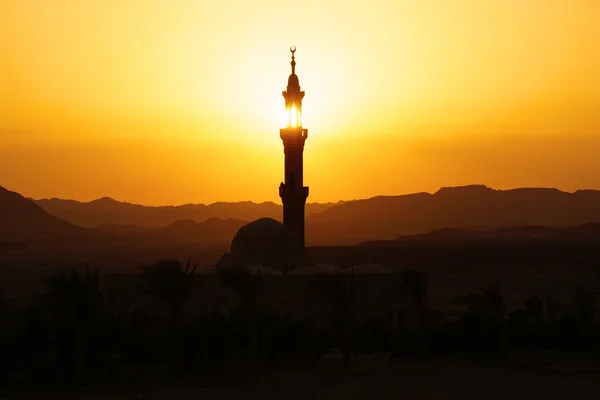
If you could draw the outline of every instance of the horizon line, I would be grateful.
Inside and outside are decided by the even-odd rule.
[[[466,184],[468,185],[443,186],[439,188],[434,192],[423,191],[406,193],[392,194],[381,194],[368,197],[345,200],[318,202],[310,202],[306,204],[318,204],[323,205],[330,204],[334,205],[341,202],[350,202],[366,200],[382,197],[396,197],[420,194],[424,194],[433,195],[444,189],[476,188],[475,187],[488,189],[493,191],[500,192],[529,189],[532,190],[553,190],[568,194],[573,194],[583,191],[600,191],[600,189],[591,189],[585,188],[572,191],[563,190],[555,187],[535,186],[530,186],[514,187],[502,189],[497,189],[484,184]],[[149,205],[119,200],[109,196],[103,196],[87,201],[57,197],[43,197],[37,199],[29,196],[25,196],[19,192],[15,192],[28,199],[34,201],[50,201],[54,200],[65,201],[71,201],[83,204],[89,204],[94,202],[110,200],[117,203],[138,206],[155,208],[164,207],[203,206],[207,207],[222,204],[232,204],[249,203],[257,205],[268,204],[273,204],[278,206],[282,206],[281,202],[276,202],[271,200],[259,201],[250,200],[230,201],[219,201],[208,203],[192,203]],[[0,185],[0,187],[10,191],[13,191],[4,187]]]

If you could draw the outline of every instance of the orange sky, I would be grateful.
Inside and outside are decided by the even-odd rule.
[[[279,137],[285,85],[290,71],[288,46],[297,45],[297,72],[305,95],[303,124],[310,131],[305,150],[305,183],[311,187],[310,201],[327,201],[436,190],[441,186],[482,183],[499,189],[524,186],[549,186],[571,191],[581,188],[600,188],[600,0],[486,0],[299,1],[63,0],[1,0],[0,5],[0,185],[33,198],[56,197],[89,200],[102,196],[151,205],[244,200],[279,202],[278,186],[283,176],[283,147]]]

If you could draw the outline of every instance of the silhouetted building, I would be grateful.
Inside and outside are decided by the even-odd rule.
[[[283,142],[285,157],[285,177],[279,188],[279,193],[283,203],[283,220],[297,239],[300,249],[305,249],[305,205],[309,192],[309,188],[303,185],[303,156],[304,144],[307,137],[307,129],[302,129],[302,102],[305,92],[300,90],[299,79],[295,72],[295,60],[294,53],[296,49],[293,45],[290,49],[292,53],[292,59],[291,64],[292,72],[288,79],[287,90],[282,92],[285,102],[287,117],[286,127],[280,130],[280,136]]]
[[[232,241],[230,252],[223,255],[217,264],[218,268],[236,265],[251,266],[260,266],[282,272],[297,268],[304,265],[296,239],[288,226],[270,218],[261,218],[246,225],[239,229]]]

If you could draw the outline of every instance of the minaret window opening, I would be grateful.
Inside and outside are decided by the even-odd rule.
[[[300,110],[295,106],[297,105],[292,105],[292,107],[288,108],[287,111],[287,127],[302,127],[302,114]]]
[[[298,126],[297,119],[298,121],[297,115],[298,117],[298,113],[295,105],[293,105],[290,111],[291,117],[290,126],[292,127],[296,127]]]

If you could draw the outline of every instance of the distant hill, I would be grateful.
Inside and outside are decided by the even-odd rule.
[[[586,190],[569,193],[553,189],[526,188],[509,190],[494,190],[481,184],[461,187],[443,188],[434,194],[424,193],[396,196],[381,196],[363,200],[348,201],[307,218],[307,241],[331,238],[326,244],[346,244],[378,239],[392,239],[402,235],[423,233],[448,227],[471,230],[484,230],[522,226],[566,227],[580,225],[590,222],[600,222],[600,191]]]
[[[471,235],[470,231],[490,230],[516,227],[549,227],[560,228],[600,222],[600,191],[586,190],[569,193],[555,189],[537,188],[526,188],[507,190],[495,190],[482,185],[442,188],[434,194],[423,193],[395,196],[380,196],[368,199],[326,204],[307,204],[306,245],[349,245],[372,240],[391,240],[403,235],[413,235],[449,228],[465,231],[463,235]],[[274,203],[258,203],[245,202],[235,203],[193,204],[177,206],[151,207],[119,202],[106,197],[88,203],[55,199],[34,201],[51,214],[77,225],[88,227],[97,227],[104,232],[132,234],[149,234],[176,238],[203,237],[202,228],[191,224],[214,219],[240,221],[221,227],[226,231],[242,221],[250,221],[263,217],[281,218],[281,206]],[[149,229],[166,228],[163,233],[145,231]],[[451,232],[437,232],[438,236]],[[460,231],[454,231],[452,235],[457,236]]]
[[[183,220],[177,221],[163,228],[146,228],[133,225],[124,226],[111,224],[98,226],[96,229],[105,232],[124,236],[153,239],[159,239],[177,242],[184,242],[221,245],[228,246],[234,236],[240,228],[248,222],[243,220],[211,218],[203,222],[198,223],[190,220]]]
[[[0,241],[9,241],[11,242],[29,240],[52,239],[90,239],[104,237],[107,235],[92,230],[73,225],[46,212],[39,206],[15,192],[10,191],[0,186]]]
[[[248,202],[236,202],[230,203],[220,202],[207,205],[203,204],[189,204],[177,206],[161,206],[155,207],[121,202],[106,197],[89,202],[81,202],[73,200],[51,199],[32,200],[49,213],[76,225],[91,228],[101,226],[105,229],[112,225],[130,226],[134,230],[133,226],[141,228],[161,228],[178,221],[187,220],[197,222],[202,222],[212,218],[245,220],[250,221],[263,217],[270,217],[276,219],[281,219],[282,213],[282,206],[271,202],[258,203]],[[334,203],[319,204],[310,202],[306,207],[306,214],[308,215],[321,212],[335,205]]]
[[[208,243],[225,243],[229,244],[234,236],[241,227],[248,223],[248,221],[233,219],[226,219],[212,218],[200,223],[188,220],[178,221],[163,228],[159,229],[157,233],[162,237],[179,241],[190,241]]]
[[[575,227],[559,229],[559,228],[536,226],[527,226],[497,229],[485,231],[473,231],[449,228],[433,231],[423,234],[399,236],[395,241],[404,242],[417,241],[440,242],[459,242],[482,241],[537,241],[600,241],[600,223],[589,223]]]

